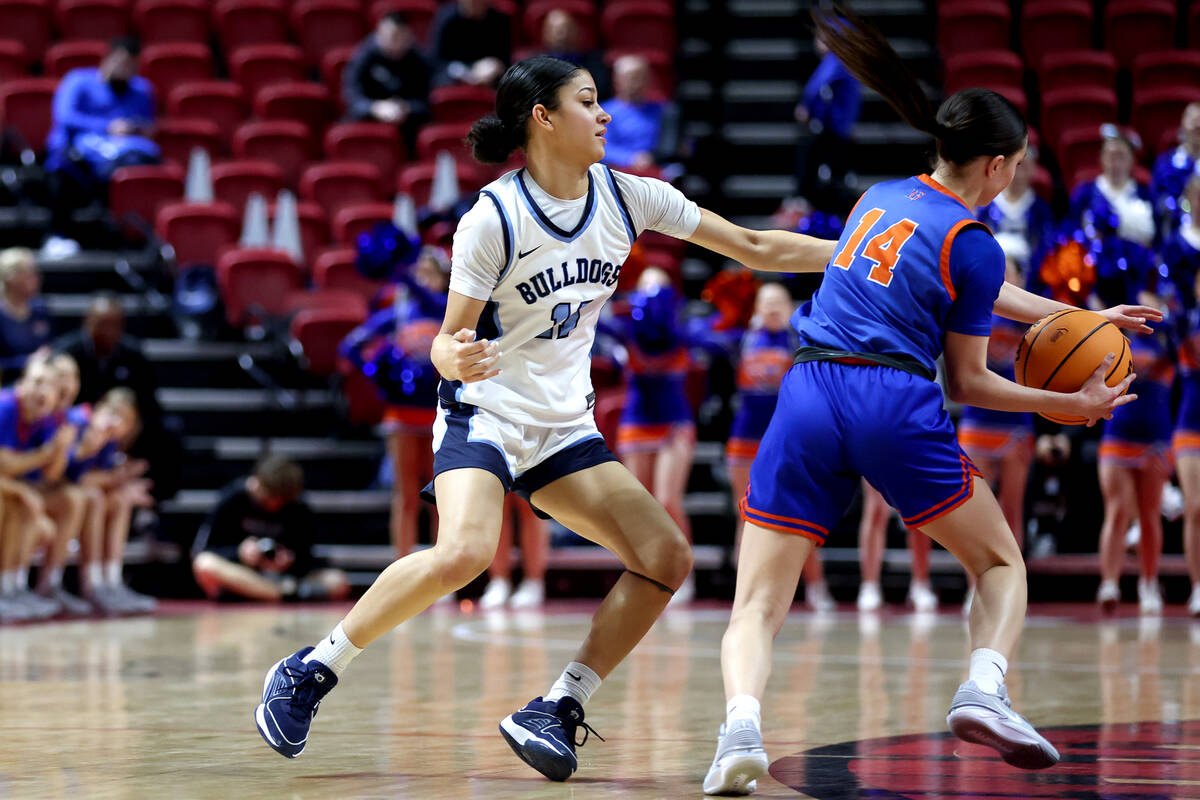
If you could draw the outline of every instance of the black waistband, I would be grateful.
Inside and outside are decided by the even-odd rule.
[[[871,365],[888,366],[932,381],[936,379],[936,373],[915,359],[907,356],[896,356],[872,353],[864,353],[840,350],[816,346],[801,346],[795,351],[794,360],[795,364],[819,361],[828,361],[846,364],[867,366]]]

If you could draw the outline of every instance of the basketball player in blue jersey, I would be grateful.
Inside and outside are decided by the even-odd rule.
[[[317,643],[281,660],[267,673],[261,702],[254,714],[258,730],[272,748],[290,758],[303,752],[316,708],[362,648],[483,572],[494,559],[505,493],[516,490],[542,512],[619,555],[626,569],[593,617],[590,634],[549,692],[503,720],[501,733],[518,756],[550,779],[565,780],[576,770],[575,739],[589,697],[651,627],[693,566],[689,545],[666,511],[606,447],[593,422],[589,356],[601,307],[614,290],[634,239],[647,228],[686,239],[754,268],[788,272],[821,271],[832,255],[834,243],[783,231],[749,231],[697,207],[666,183],[613,172],[601,164],[609,115],[600,107],[592,75],[568,61],[540,55],[511,66],[498,85],[496,114],[477,122],[470,136],[476,158],[490,164],[505,163],[515,149],[523,149],[528,167],[508,172],[485,188],[455,234],[448,305],[431,357],[442,378],[434,439],[434,489],[441,521],[435,546],[403,557],[387,568],[336,628]]]
[[[860,476],[867,478],[906,521],[946,547],[977,579],[977,596],[970,617],[972,647],[970,677],[954,696],[947,723],[959,738],[993,746],[1010,765],[1045,769],[1059,761],[1056,749],[1009,706],[1003,677],[1024,621],[1027,591],[1022,557],[990,489],[958,445],[935,375],[934,362],[944,352],[951,397],[960,402],[1011,412],[1043,411],[1100,420],[1134,398],[1121,395],[1132,379],[1110,389],[1102,381],[1115,356],[1109,355],[1080,391],[1068,394],[1021,387],[986,368],[992,311],[1028,323],[1065,306],[1005,284],[1003,251],[973,214],[1003,191],[1025,151],[1028,129],[1016,108],[998,93],[972,88],[953,95],[934,113],[917,81],[880,33],[853,17],[813,12],[818,34],[854,76],[883,95],[911,125],[937,138],[937,162],[932,174],[882,183],[866,191],[853,210],[818,292],[792,319],[802,344],[781,388],[779,402],[754,463],[742,509],[745,520],[733,611],[721,649],[727,704],[715,757],[703,783],[706,794],[748,793],[769,765],[762,743],[760,703],[770,670],[773,640],[788,613],[803,563],[849,506]],[[1154,310],[1123,306],[1102,313],[1124,327],[1141,327]]]
[[[1200,271],[1193,276],[1192,305],[1179,322],[1179,368],[1181,388],[1179,405],[1172,442],[1175,466],[1184,500],[1183,542],[1192,588],[1188,603],[1188,613],[1195,617],[1200,615],[1200,305],[1196,302],[1200,297]]]

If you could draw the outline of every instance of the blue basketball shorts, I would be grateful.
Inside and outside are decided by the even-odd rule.
[[[562,477],[616,459],[605,443],[592,418],[580,424],[561,427],[540,427],[514,422],[486,409],[462,403],[453,403],[448,407],[442,402],[433,426],[434,477],[451,470],[466,468],[484,469],[499,478],[506,492],[511,491],[528,500],[533,493]],[[432,480],[422,491],[421,497],[429,502],[437,502]],[[535,507],[539,516],[549,518]]]
[[[793,365],[784,378],[777,407],[752,465],[748,489],[740,505],[743,518],[755,524],[805,536],[821,545],[848,508],[864,476],[902,516],[907,527],[919,527],[955,509],[971,497],[976,468],[959,445],[938,383],[886,366],[856,366],[820,361]]]

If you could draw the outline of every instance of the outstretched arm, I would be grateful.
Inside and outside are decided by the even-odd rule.
[[[701,209],[701,222],[688,241],[737,261],[752,269],[777,272],[823,272],[834,253],[836,242],[782,230],[755,231],[734,224],[707,209]]]
[[[1005,281],[1001,288],[994,307],[995,313],[1000,316],[1020,322],[1033,323],[1052,313],[1074,307],[1027,291]],[[1119,305],[1098,312],[1119,328],[1141,331],[1147,333],[1153,333],[1152,329],[1147,325],[1147,321],[1161,321],[1163,315],[1161,311],[1150,306],[1138,305]]]

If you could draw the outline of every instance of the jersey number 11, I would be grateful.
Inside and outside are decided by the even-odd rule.
[[[535,337],[541,339],[559,339],[566,338],[578,325],[580,314],[585,306],[589,304],[591,299],[580,303],[576,309],[572,312],[570,303],[559,303],[554,306],[551,313],[552,327]]]

